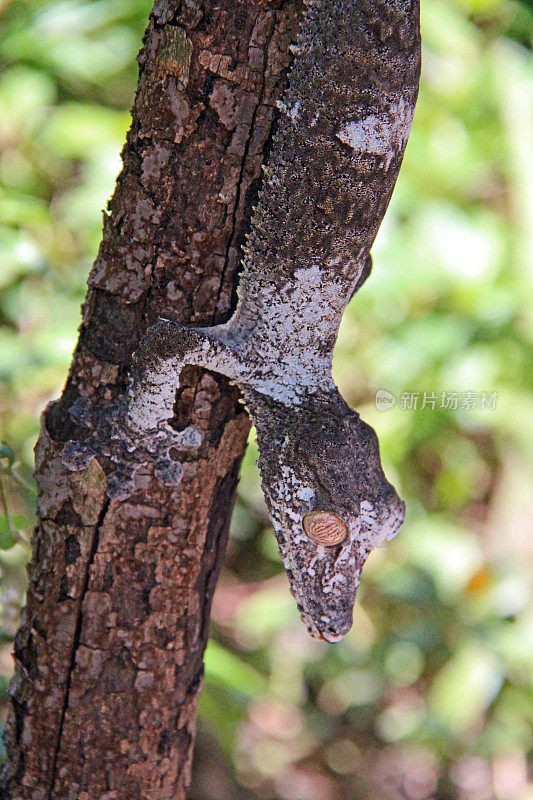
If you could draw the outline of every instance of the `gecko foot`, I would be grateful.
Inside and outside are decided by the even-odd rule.
[[[140,472],[151,471],[159,482],[166,486],[179,485],[183,474],[183,466],[176,456],[185,451],[195,451],[202,445],[202,435],[193,425],[180,432],[176,431],[164,419],[152,430],[139,431],[128,424],[128,407],[125,399],[103,409],[94,407],[86,399],[78,399],[68,411],[75,422],[87,429],[87,435],[82,441],[68,441],[62,454],[62,462],[70,471],[84,470],[93,458],[102,458],[111,463],[111,470],[108,474],[107,495],[113,500],[122,501],[131,496],[139,487]]]

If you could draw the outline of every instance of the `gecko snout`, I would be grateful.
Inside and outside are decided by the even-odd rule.
[[[340,625],[331,625],[323,630],[319,631],[320,637],[323,640],[329,643],[336,643],[342,640],[352,627],[353,621],[352,614],[350,618]]]
[[[307,605],[307,615],[304,615],[304,620],[308,623],[307,627],[312,637],[330,643],[340,642],[350,630],[353,624],[353,614],[355,595],[355,588],[351,587],[346,593],[339,593],[335,595],[331,593],[326,594],[322,591],[320,596],[315,595]]]

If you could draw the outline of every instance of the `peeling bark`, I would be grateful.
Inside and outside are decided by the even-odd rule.
[[[111,404],[126,390],[134,352],[144,332],[160,315],[179,323],[209,325],[226,322],[232,312],[237,265],[277,112],[276,103],[284,87],[302,7],[300,0],[182,0],[156,0],[139,58],[140,76],[120,175],[104,221],[102,242],[90,278],[78,343],[62,397],[46,409],[36,450],[39,524],[35,533],[27,605],[15,644],[15,675],[11,686],[12,708],[6,734],[8,762],[2,778],[2,796],[9,800],[181,800],[189,781],[196,712],[211,599],[225,545],[234,489],[250,423],[227,379],[190,366],[182,372],[171,423],[177,432],[192,427],[202,436],[196,449],[184,448],[179,455],[183,470],[180,486],[164,485],[150,469],[137,471],[135,492],[124,503],[109,499],[107,492],[113,464],[104,455],[92,458],[75,472],[62,461],[67,442],[83,442],[88,433],[80,399],[98,408]]]

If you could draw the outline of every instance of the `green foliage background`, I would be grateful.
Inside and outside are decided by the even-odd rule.
[[[412,134],[398,186],[374,250],[374,273],[346,314],[336,352],[335,373],[344,395],[379,432],[387,474],[407,501],[408,520],[396,540],[370,558],[359,595],[354,628],[342,643],[331,646],[308,640],[290,597],[259,489],[253,440],[246,456],[225,570],[215,600],[193,798],[279,798],[285,800],[379,799],[532,800],[526,762],[533,743],[532,462],[533,436],[533,110],[532,9],[511,0],[423,0],[423,80]],[[101,211],[114,186],[136,78],[135,60],[151,1],[95,0],[0,0],[0,437],[11,447],[0,452],[2,495],[12,517],[0,506],[0,690],[4,705],[11,666],[10,652],[24,591],[24,568],[33,521],[31,463],[40,410],[61,388],[75,341],[85,280],[100,238]],[[396,395],[395,408],[378,412],[374,394],[382,388]],[[442,408],[441,393],[458,392],[458,408]],[[478,408],[483,392],[497,400],[494,408]],[[417,409],[402,407],[418,391]]]

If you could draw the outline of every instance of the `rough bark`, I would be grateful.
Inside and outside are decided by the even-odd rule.
[[[301,9],[300,0],[182,0],[156,0],[139,59],[140,77],[120,176],[104,220],[103,240],[90,277],[79,340],[62,397],[45,410],[36,454],[39,524],[35,533],[27,606],[15,646],[16,670],[11,689],[12,709],[6,735],[8,763],[1,781],[5,800],[159,800],[184,798],[189,779],[197,700],[201,681],[211,599],[224,548],[237,475],[250,423],[227,379],[191,366],[182,372],[172,423],[178,432],[192,425],[201,435],[200,445],[179,453],[184,471],[180,486],[165,486],[150,469],[136,473],[136,491],[124,502],[108,499],[107,486],[112,464],[103,456],[92,458],[84,469],[72,471],[61,460],[67,442],[84,440],[88,430],[77,412],[80,398],[100,407],[113,402],[127,386],[133,352],[147,327],[160,315],[177,322],[210,325],[223,322],[230,316],[239,255],[276,116],[275,102],[283,90]]]

